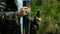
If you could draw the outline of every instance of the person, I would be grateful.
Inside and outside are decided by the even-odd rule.
[[[41,18],[36,18],[36,21],[33,20],[33,22],[30,18],[31,21],[29,22],[31,23],[30,26],[30,34],[38,34],[39,30],[39,26],[41,23]],[[27,7],[22,7],[20,11],[18,13],[18,18],[21,17],[28,15],[29,8]],[[29,34],[27,33],[26,33],[28,28],[28,25],[27,24],[23,24],[24,27],[23,32],[25,34]],[[28,17],[27,19],[29,19]],[[35,28],[35,29],[34,30],[34,28]]]
[[[13,29],[10,29],[6,27],[5,28],[2,24],[2,30],[1,34],[15,34],[19,34],[20,30],[20,27],[22,27],[18,25],[20,25],[18,22],[17,20],[16,23],[13,24],[16,24],[16,28],[15,26],[12,27],[8,26]],[[17,11],[18,17],[19,18],[24,16],[28,14],[27,13],[29,9],[28,7],[23,7],[19,10],[21,11]],[[15,28],[14,29],[14,27],[15,27]],[[0,27],[0,29],[1,29],[1,28]],[[7,28],[7,29],[6,30],[6,28]],[[16,32],[15,33],[15,31],[16,31]],[[8,32],[9,33],[7,33],[7,32]]]
[[[36,22],[34,19],[31,23],[30,30],[30,34],[39,34],[39,26],[41,23],[41,18],[36,18]]]
[[[18,18],[21,17],[27,16],[28,14],[29,8],[27,7],[23,7],[19,10],[21,11],[18,11]],[[27,20],[25,19],[23,19],[23,33],[26,34],[28,33],[26,32],[28,28],[27,29],[28,25],[25,21]],[[28,19],[30,18],[26,17],[24,17]]]
[[[28,14],[28,12],[29,8],[27,7],[23,7],[19,10],[21,11],[17,11],[18,15],[18,18],[22,17]],[[16,23],[18,23],[17,21]],[[14,9],[15,9],[15,8],[14,7]]]
[[[36,18],[36,22],[34,21],[35,20],[31,21],[30,29],[30,33],[33,34],[38,34],[39,28],[39,23],[41,23],[41,18]],[[28,14],[29,8],[27,7],[22,7],[20,11],[19,13],[18,11],[18,17],[22,17]],[[28,34],[26,33],[26,29],[22,30],[24,31],[24,34]],[[28,17],[28,19],[29,19],[29,18]],[[28,26],[27,25],[27,27],[28,27]],[[35,29],[34,30],[34,28],[35,28]]]

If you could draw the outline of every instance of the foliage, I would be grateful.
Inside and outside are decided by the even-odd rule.
[[[45,0],[47,1],[41,0],[34,0],[32,1],[31,10],[31,17],[33,18],[35,16],[37,8],[38,9],[40,9],[41,13],[40,11],[41,15],[40,13],[41,16],[40,16],[42,19],[42,26],[41,24],[39,30],[40,28],[40,33],[43,34],[49,31],[49,29],[49,28],[51,24],[51,29],[50,30],[54,32],[55,33],[57,27],[56,26],[57,23],[60,22],[60,1],[58,0],[52,0],[54,1],[50,0]],[[46,4],[46,2],[47,2],[47,3]],[[40,4],[40,5],[39,6],[39,4]],[[49,26],[49,24],[50,24],[50,25]]]

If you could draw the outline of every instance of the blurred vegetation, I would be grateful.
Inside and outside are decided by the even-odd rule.
[[[39,31],[40,34],[44,34],[48,32],[51,32],[56,33],[57,29],[58,30],[60,31],[59,27],[58,29],[58,24],[60,24],[60,0],[32,0],[31,9],[31,17],[33,18],[35,15],[37,10],[40,9],[41,13],[40,11],[40,17],[42,18],[42,22],[40,26]]]

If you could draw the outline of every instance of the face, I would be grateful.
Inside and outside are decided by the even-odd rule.
[[[36,18],[36,23],[39,24],[41,23],[41,20],[37,19]]]
[[[20,17],[22,17],[28,14],[29,12],[29,8],[27,7],[23,7],[19,10],[21,11],[18,11],[19,18]]]
[[[29,10],[28,7],[23,7],[22,9],[22,13],[25,15],[27,15]]]

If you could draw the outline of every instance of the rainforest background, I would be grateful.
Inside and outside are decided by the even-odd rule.
[[[55,34],[59,34],[60,32],[60,0],[32,0],[31,7],[31,18],[34,18],[35,15],[37,10],[40,9],[40,17],[42,20],[42,22],[39,28],[39,34],[51,33]]]

